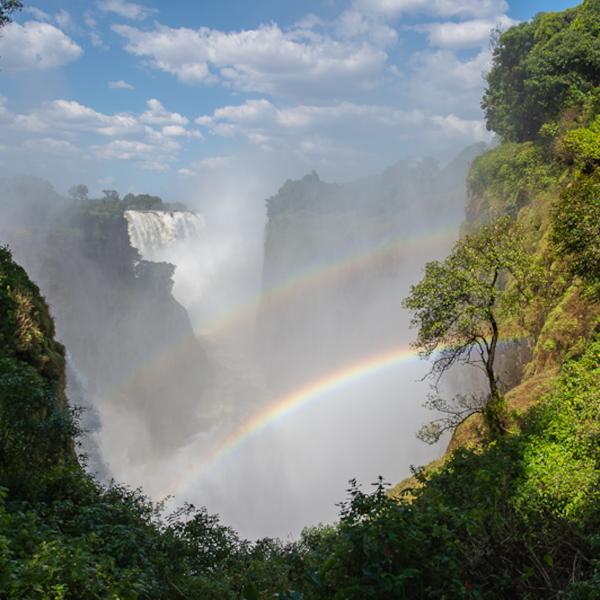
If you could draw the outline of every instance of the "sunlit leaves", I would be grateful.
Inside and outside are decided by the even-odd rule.
[[[404,300],[404,306],[413,312],[412,325],[418,329],[418,335],[415,345],[425,357],[430,356],[436,351],[449,359],[440,363],[443,371],[456,361],[467,356],[479,344],[489,346],[493,333],[493,323],[502,315],[509,314],[517,308],[519,304],[527,302],[532,266],[523,246],[520,231],[508,217],[485,226],[476,234],[467,236],[456,244],[450,255],[442,262],[436,261],[426,264],[425,277],[416,285],[412,286],[410,296]]]

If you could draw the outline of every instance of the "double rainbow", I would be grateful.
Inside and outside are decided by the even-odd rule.
[[[298,272],[278,285],[272,287],[240,304],[228,312],[228,314],[205,325],[205,333],[212,336],[224,335],[240,326],[253,323],[259,312],[267,313],[308,294],[312,290],[338,277],[349,277],[373,268],[400,252],[412,252],[439,247],[445,251],[457,238],[456,228],[452,227],[433,232],[418,232],[405,237],[394,239],[377,247],[325,262],[320,262]],[[105,397],[110,398],[120,394],[146,373],[160,371],[170,356],[183,352],[197,338],[186,334],[164,347],[136,370],[128,374],[126,378],[115,385]]]
[[[452,227],[433,232],[420,232],[404,237],[391,240],[374,248],[330,261],[318,263],[295,274],[290,278],[237,306],[226,315],[205,326],[206,332],[215,335],[221,335],[245,323],[252,323],[259,311],[271,311],[308,293],[313,289],[339,277],[347,277],[373,268],[401,252],[429,251],[438,247],[443,253],[457,238],[456,228]],[[233,452],[272,423],[288,417],[301,408],[309,405],[335,391],[346,388],[358,381],[398,366],[417,357],[416,352],[408,347],[400,347],[380,353],[334,371],[307,384],[270,404],[231,431],[220,444],[196,461],[176,478],[167,488],[164,495],[177,493],[185,484],[202,474],[208,467]],[[161,369],[167,358],[184,350],[195,338],[186,335],[163,349],[114,388],[107,397],[122,393],[145,373]]]

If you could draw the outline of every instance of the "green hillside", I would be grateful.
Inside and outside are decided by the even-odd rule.
[[[483,104],[489,128],[498,134],[500,143],[473,163],[468,180],[469,195],[462,239],[448,261],[429,268],[433,273],[467,264],[473,252],[500,260],[499,276],[492,279],[490,310],[497,298],[522,298],[498,313],[500,356],[496,359],[512,367],[516,384],[499,388],[493,429],[483,408],[459,424],[446,455],[391,493],[381,480],[368,492],[352,482],[337,525],[306,529],[297,542],[283,543],[276,540],[245,541],[204,510],[188,506],[168,516],[139,492],[116,486],[104,490],[75,461],[76,416],[70,413],[64,395],[64,350],[54,339],[53,325],[44,298],[5,248],[0,255],[0,597],[35,599],[300,599],[547,599],[591,600],[600,596],[600,0],[586,0],[576,9],[541,15],[509,30],[498,38]],[[479,243],[490,230],[510,237],[512,254]],[[470,287],[451,290],[469,313]],[[523,281],[505,256],[516,256],[529,276]],[[487,283],[470,272],[460,285]],[[428,323],[437,325],[439,315],[434,310]]]

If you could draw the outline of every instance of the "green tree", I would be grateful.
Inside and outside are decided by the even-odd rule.
[[[162,199],[160,197],[147,194],[140,194],[136,195],[129,193],[123,199],[123,203],[127,209],[140,210],[161,210],[164,206]]]
[[[120,197],[118,191],[114,190],[110,190],[106,189],[108,190],[102,190],[104,196],[103,200],[113,202],[118,202],[120,201]]]
[[[11,20],[10,17],[11,13],[22,9],[22,0],[0,0],[0,27],[4,26]]]
[[[486,77],[488,85],[483,98],[482,107],[485,112],[488,129],[497,132],[504,140],[519,141],[535,139],[542,125],[558,117],[566,108],[584,106],[591,102],[597,102],[600,79],[600,0],[585,0],[579,7],[558,13],[545,13],[537,15],[531,22],[521,23],[498,36],[494,43],[492,68]]]
[[[481,402],[480,408],[491,431],[499,434],[504,429],[502,421],[503,401],[495,366],[500,330],[499,324],[502,319],[512,315],[530,298],[529,288],[534,271],[523,247],[521,232],[509,217],[505,217],[458,241],[450,254],[443,262],[433,261],[426,265],[424,278],[411,288],[410,294],[403,302],[404,307],[413,312],[412,325],[418,328],[418,335],[414,345],[423,357],[434,357],[431,374],[436,388],[441,377],[453,366],[459,364],[472,365],[482,370],[488,383],[489,393]],[[463,409],[477,409],[472,403],[465,403]],[[450,419],[446,428],[456,423]]]
[[[71,187],[68,191],[70,197],[80,203],[84,203],[88,200],[89,190],[87,186],[83,184],[79,184]]]

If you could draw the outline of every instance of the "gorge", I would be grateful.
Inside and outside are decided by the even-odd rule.
[[[560,12],[530,13],[536,3],[357,1],[296,7],[257,0],[248,16],[242,3],[169,5],[169,11],[151,0],[86,3],[85,7],[39,0],[41,8],[0,1],[0,118],[0,528],[0,598],[22,600],[366,600],[598,600],[600,577],[600,0],[588,0]],[[72,57],[68,68],[52,63],[60,54],[28,53],[41,39]],[[148,99],[149,82],[165,97]]]

